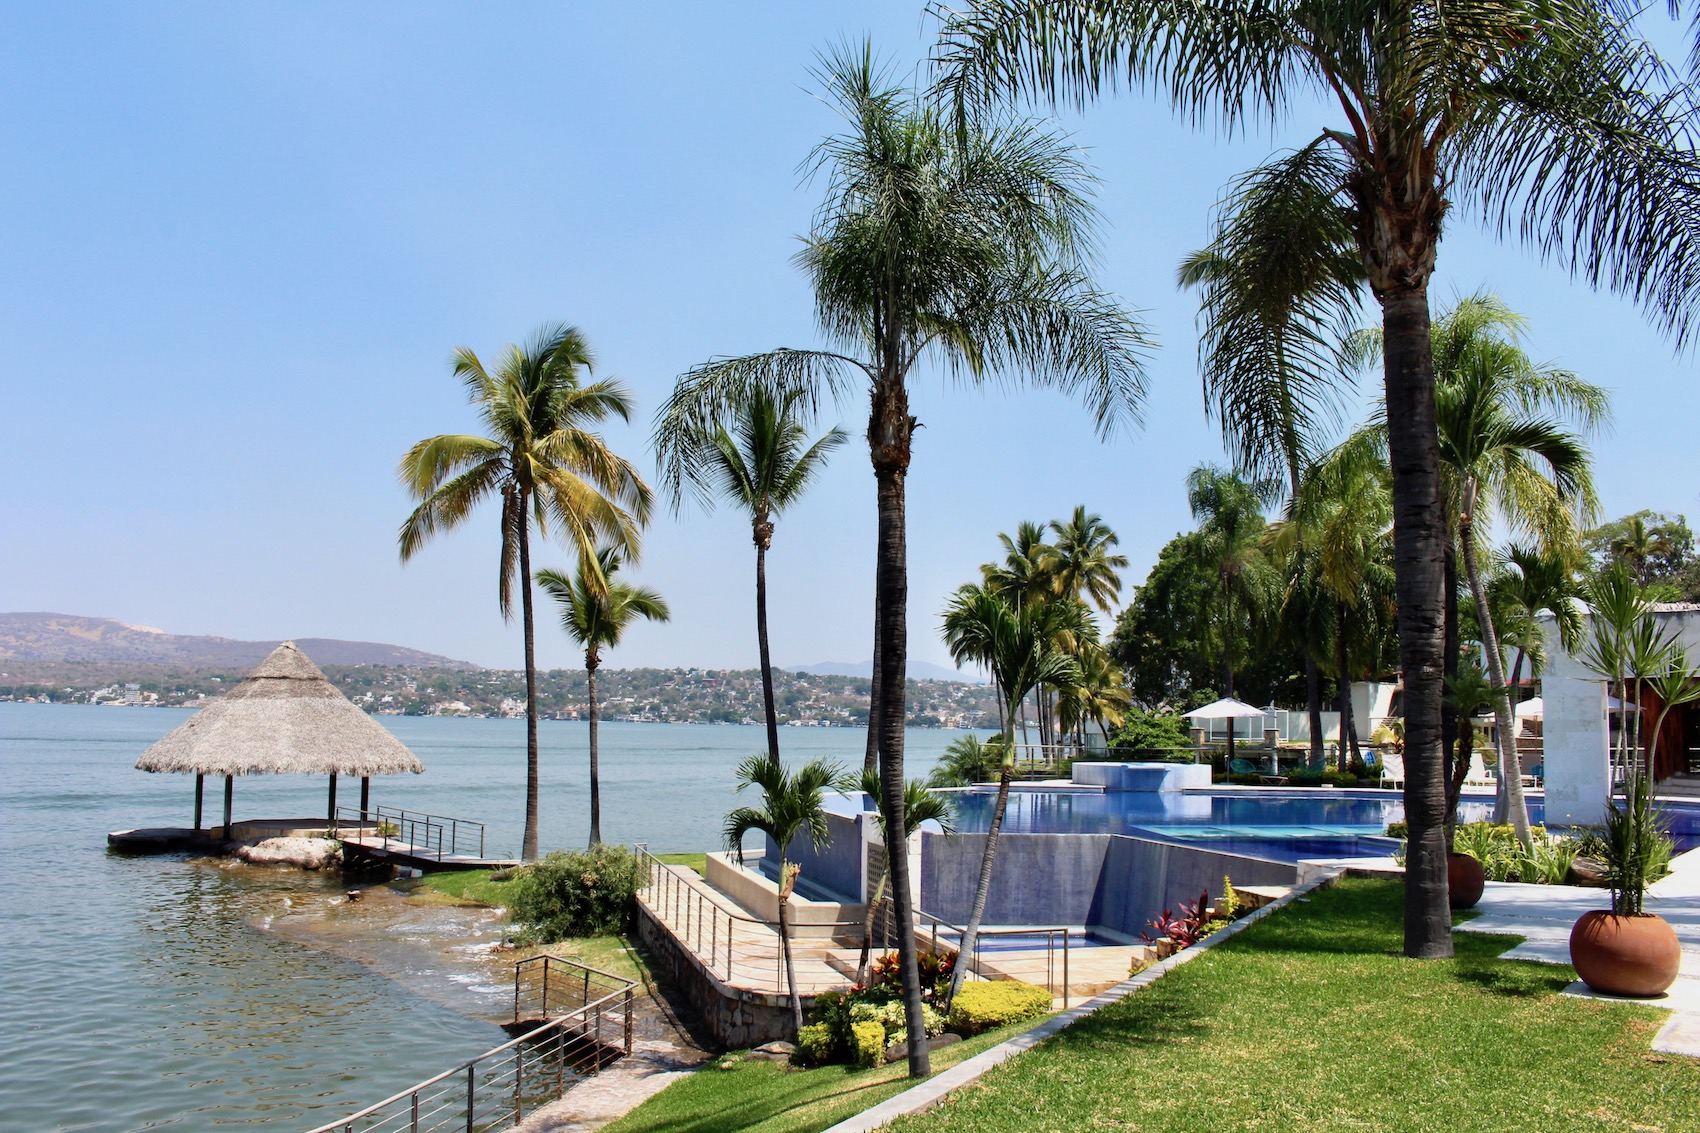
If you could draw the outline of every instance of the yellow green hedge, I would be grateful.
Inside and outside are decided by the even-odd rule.
[[[884,1061],[886,1045],[886,1030],[880,1022],[854,1022],[851,1028],[856,1050],[856,1064],[863,1067],[873,1067],[881,1065]]]
[[[1051,1010],[1052,997],[1046,989],[1018,981],[1001,980],[997,981],[967,983],[962,986],[951,1005],[949,1020],[951,1030],[966,1037],[1009,1023],[1045,1015]]]

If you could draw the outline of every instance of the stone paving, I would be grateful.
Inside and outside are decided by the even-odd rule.
[[[1534,885],[1489,882],[1477,909],[1480,915],[1459,925],[1461,931],[1518,935],[1525,941],[1502,955],[1506,958],[1569,965],[1569,934],[1576,920],[1586,911],[1609,907],[1609,894],[1603,889],[1566,886]],[[1700,1057],[1700,851],[1691,851],[1672,862],[1672,874],[1649,889],[1644,908],[1663,917],[1676,931],[1683,950],[1678,980],[1666,994],[1648,999],[1625,1000],[1670,1010],[1673,1014],[1654,1040],[1654,1050]],[[1602,999],[1619,999],[1596,992],[1578,980],[1565,989],[1565,994]]]

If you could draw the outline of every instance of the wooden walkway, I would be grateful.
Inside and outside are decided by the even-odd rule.
[[[443,852],[431,847],[414,845],[398,839],[369,835],[341,837],[346,855],[367,860],[404,866],[428,872],[439,871],[512,868],[522,864],[516,858],[493,858]]]

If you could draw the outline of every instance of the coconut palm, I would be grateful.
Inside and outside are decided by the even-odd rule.
[[[1097,725],[1107,745],[1112,732],[1120,729],[1132,704],[1132,695],[1126,686],[1125,676],[1098,641],[1084,641],[1075,656],[1080,672],[1078,683],[1062,688],[1058,706],[1059,721],[1064,730],[1077,730],[1084,747],[1084,725],[1088,720]]]
[[[1052,520],[1048,526],[1055,539],[1052,548],[1053,569],[1059,594],[1089,604],[1102,613],[1109,614],[1123,587],[1120,572],[1128,566],[1128,556],[1112,553],[1120,539],[1098,514],[1089,513],[1082,504],[1076,507],[1067,521]]]
[[[762,790],[762,805],[738,807],[726,816],[723,833],[727,849],[737,853],[742,864],[742,841],[748,833],[761,833],[771,840],[779,856],[777,915],[794,1025],[799,1031],[803,1025],[801,999],[798,991],[789,928],[790,898],[800,867],[788,861],[788,849],[797,836],[806,835],[815,849],[823,848],[831,838],[824,805],[827,790],[848,788],[839,765],[816,758],[793,772],[767,753],[747,757],[735,771],[739,791],[754,785]]]
[[[1518,650],[1508,678],[1513,692],[1520,686],[1525,658],[1530,661],[1533,674],[1538,676],[1545,663],[1544,638],[1537,620],[1543,611],[1552,611],[1562,647],[1573,653],[1583,633],[1583,617],[1578,604],[1583,595],[1578,575],[1562,553],[1525,544],[1513,544],[1504,551],[1502,568],[1489,583],[1490,603],[1502,637]]]
[[[1093,240],[1092,175],[1069,140],[1027,120],[988,120],[960,132],[916,95],[891,82],[865,47],[829,58],[821,77],[849,128],[821,143],[808,167],[826,176],[828,193],[798,259],[813,285],[817,320],[832,349],[786,349],[705,363],[683,376],[657,422],[658,436],[721,417],[756,388],[803,391],[805,405],[865,388],[869,397],[868,444],[876,482],[877,526],[872,735],[888,797],[896,807],[902,791],[907,589],[905,491],[915,421],[909,407],[909,383],[924,362],[974,382],[1030,382],[1085,396],[1103,433],[1136,418],[1143,398],[1146,333],[1136,318],[1093,284],[1086,262]],[[892,879],[910,1047],[910,1074],[927,1074],[911,893],[905,859],[892,855]]]
[[[957,664],[974,663],[988,668],[998,693],[1008,708],[1003,734],[1003,757],[996,800],[988,828],[976,890],[961,940],[947,1000],[955,996],[972,957],[988,895],[999,834],[1006,810],[1014,768],[1012,723],[1018,706],[1027,693],[1043,684],[1066,685],[1079,682],[1079,668],[1073,657],[1053,644],[1060,633],[1067,632],[1068,604],[1044,601],[1013,601],[984,586],[969,584],[959,589],[943,616],[943,633],[952,657]]]
[[[929,789],[966,786],[989,781],[996,775],[995,769],[1003,761],[999,750],[1002,728],[999,734],[984,742],[971,733],[952,741],[929,773],[926,784]]]
[[[571,576],[554,569],[539,570],[535,580],[558,604],[563,631],[583,648],[587,678],[590,823],[589,844],[593,847],[600,843],[599,705],[595,678],[604,650],[616,647],[627,629],[639,618],[660,622],[668,621],[671,613],[664,599],[652,589],[639,587],[614,579],[622,564],[619,551],[602,547],[594,556],[582,555],[577,572]]]
[[[932,792],[927,784],[915,779],[905,783],[903,814],[905,826],[905,842],[928,821],[936,822],[943,834],[955,833],[955,806],[947,797]],[[867,984],[875,922],[880,904],[884,900],[890,873],[883,859],[876,883],[866,903],[862,946],[857,968],[856,983],[863,986]],[[876,820],[883,834],[886,815],[882,793],[882,782],[877,769],[865,769],[860,780],[860,789],[874,801]]]
[[[1440,491],[1428,296],[1444,218],[1460,206],[1588,280],[1643,302],[1657,323],[1684,342],[1700,290],[1700,157],[1693,146],[1694,94],[1633,27],[1634,12],[1596,0],[1559,0],[1537,5],[1348,4],[1335,0],[972,0],[964,12],[942,11],[944,37],[936,55],[940,87],[966,124],[981,107],[1009,94],[1083,103],[1124,83],[1164,90],[1182,115],[1235,129],[1260,121],[1282,124],[1295,104],[1319,96],[1340,115],[1314,140],[1273,160],[1257,174],[1259,194],[1302,182],[1335,207],[1329,220],[1300,231],[1280,221],[1254,240],[1261,248],[1296,243],[1355,252],[1380,307],[1387,345],[1383,369],[1392,454],[1410,842],[1406,877],[1405,954],[1415,957],[1448,956],[1452,950],[1442,830],[1441,727],[1444,549],[1449,527]]]
[[[589,426],[612,418],[629,419],[632,403],[626,388],[612,380],[587,381],[594,359],[581,331],[559,325],[542,328],[527,346],[509,345],[491,372],[469,348],[456,349],[452,371],[463,383],[486,431],[483,435],[449,434],[423,439],[405,454],[397,472],[418,505],[399,529],[400,558],[405,563],[438,532],[459,527],[488,496],[500,499],[499,607],[504,619],[511,619],[514,582],[519,581],[526,671],[527,783],[522,858],[536,858],[539,796],[535,649],[530,554],[531,531],[547,538],[553,526],[585,555],[604,542],[635,557],[640,530],[650,516],[651,491],[630,463],[616,456]]]
[[[711,506],[716,495],[742,506],[750,517],[756,556],[756,621],[769,755],[780,757],[768,633],[766,559],[778,515],[797,503],[824,467],[828,455],[848,440],[844,431],[834,428],[810,444],[799,411],[800,392],[777,393],[757,388],[730,426],[720,423],[695,435],[680,431],[657,436],[658,443],[670,446],[658,456],[663,469],[679,469],[684,481],[669,477],[666,483],[678,504],[687,482],[704,505]]]

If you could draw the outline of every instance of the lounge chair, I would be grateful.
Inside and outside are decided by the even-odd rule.
[[[1531,767],[1521,775],[1521,785],[1525,787],[1538,788],[1544,784],[1544,760]]]
[[[1472,752],[1468,769],[1464,783],[1464,787],[1487,788],[1497,788],[1497,777],[1488,770],[1481,752]]]
[[[1380,785],[1384,787],[1399,788],[1403,787],[1405,780],[1402,755],[1386,751],[1381,757]]]
[[[1228,768],[1230,773],[1236,775],[1264,775],[1262,769],[1250,761],[1242,758],[1236,758],[1229,761]]]

